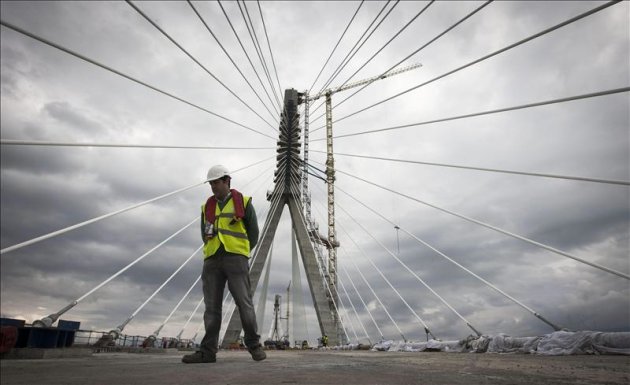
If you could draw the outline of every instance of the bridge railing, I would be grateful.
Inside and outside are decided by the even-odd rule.
[[[88,330],[77,330],[75,335],[74,346],[79,347],[93,347],[105,336],[110,333],[106,331]],[[113,345],[106,346],[105,348],[139,348],[148,347],[144,344],[148,337],[146,336],[121,334],[119,338],[113,341]],[[177,340],[169,337],[163,337],[156,340],[154,344],[149,347],[162,349],[171,348],[192,348],[197,345],[192,340],[188,339]]]

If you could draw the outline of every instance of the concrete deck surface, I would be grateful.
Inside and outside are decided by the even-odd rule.
[[[155,385],[178,384],[334,384],[346,385],[407,384],[464,384],[468,385],[485,384],[630,384],[630,356],[557,356],[551,357],[517,354],[487,354],[430,352],[416,353],[356,351],[267,351],[268,358],[260,362],[254,362],[246,351],[221,351],[217,357],[217,362],[209,364],[183,364],[180,357],[187,353],[169,349],[163,353],[88,353],[81,357],[35,359],[4,359],[0,361],[0,384],[5,385],[125,385],[140,384]]]

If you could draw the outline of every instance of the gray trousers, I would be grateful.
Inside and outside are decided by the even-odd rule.
[[[248,347],[258,346],[260,337],[257,333],[257,325],[255,312],[250,291],[250,286],[248,258],[240,255],[221,255],[206,258],[204,262],[202,276],[203,290],[205,306],[204,321],[206,333],[200,344],[200,350],[205,353],[217,354],[218,348],[218,342],[221,325],[223,297],[226,281],[230,292],[239,310],[242,326],[245,333],[244,343]]]

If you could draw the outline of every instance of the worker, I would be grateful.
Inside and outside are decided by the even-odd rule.
[[[245,334],[244,342],[254,361],[264,360],[266,355],[259,341],[260,337],[257,333],[256,317],[250,292],[249,263],[249,252],[258,242],[259,230],[256,215],[251,197],[245,196],[231,187],[231,175],[224,165],[215,165],[208,170],[207,178],[213,194],[201,208],[201,230],[203,242],[204,259],[202,279],[205,308],[204,321],[206,333],[197,352],[183,356],[182,363],[205,363],[216,362],[219,333],[221,326],[222,302],[226,281],[229,290],[239,310],[242,326]]]
[[[327,347],[328,345],[328,339],[327,335],[324,335],[322,338],[322,345],[323,347]]]

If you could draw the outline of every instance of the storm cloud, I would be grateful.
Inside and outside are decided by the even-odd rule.
[[[552,332],[551,327],[417,240],[422,240],[556,324],[574,330],[630,331],[630,286],[628,280],[428,206],[420,201],[466,216],[620,272],[630,274],[630,188],[626,185],[489,172],[353,157],[346,154],[618,181],[630,181],[630,102],[626,92],[430,124],[413,124],[630,86],[630,3],[619,3],[447,76],[442,75],[603,4],[599,2],[493,2],[433,42],[440,34],[480,6],[481,2],[435,2],[352,78],[348,78],[428,3],[407,0],[398,4],[330,86],[380,75],[420,47],[427,46],[399,65],[422,63],[422,67],[376,82],[333,109],[334,135],[358,134],[335,139],[336,192],[339,276],[349,294],[341,293],[343,321],[365,341],[363,329],[349,306],[351,301],[372,341],[401,336],[368,286],[368,282],[407,339],[425,339],[423,326],[369,261],[368,257],[439,339],[463,339],[473,332],[431,289],[481,332],[528,336]],[[140,2],[134,3],[228,87],[228,91],[127,4],[107,2],[1,2],[2,21],[36,34],[133,78],[134,82],[2,26],[1,45],[1,139],[80,143],[267,148],[262,150],[231,150],[1,145],[1,249],[203,182],[208,167],[220,163],[235,171],[232,186],[253,197],[261,228],[270,207],[265,194],[273,188],[276,131],[248,109],[248,105],[277,128],[277,107],[268,99],[217,2],[193,3],[272,113],[268,112],[186,2]],[[210,190],[199,186],[1,256],[1,317],[36,320],[63,308],[195,219]],[[276,95],[289,88],[308,91],[360,2],[262,2],[261,7],[282,91],[270,67]],[[199,224],[194,224],[61,317],[80,321],[85,329],[109,330],[120,324],[200,245]],[[158,327],[201,272],[202,257],[198,255],[128,324],[125,333],[148,336]],[[260,333],[265,336],[271,323],[274,293],[284,296],[291,277],[290,219],[286,207],[275,237],[265,323]],[[386,2],[365,2],[311,92],[319,91]],[[263,82],[268,84],[236,2],[221,2]],[[161,334],[175,337],[201,297],[199,283]],[[309,178],[315,220],[326,235],[326,187],[318,178]],[[319,100],[311,105],[311,150],[326,151],[323,112]],[[310,341],[320,335],[305,277],[302,279]],[[272,65],[257,4],[247,3],[265,58]],[[310,152],[310,164],[323,170],[326,154]],[[190,339],[202,320],[199,312],[182,336]],[[212,112],[205,111],[141,85],[140,81]],[[352,93],[355,89],[333,94],[333,107]],[[360,133],[401,125],[410,127],[367,134]],[[375,105],[414,86],[415,90]],[[383,335],[379,334],[370,317],[374,317]],[[260,135],[226,119],[268,135]]]

